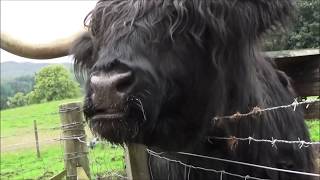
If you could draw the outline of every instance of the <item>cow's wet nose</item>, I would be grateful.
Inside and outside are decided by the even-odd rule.
[[[132,71],[125,71],[127,72],[123,72],[99,73],[101,74],[91,76],[90,80],[90,84],[93,92],[92,93],[92,100],[95,105],[96,103],[97,108],[109,108],[113,106],[122,102],[132,87],[134,82],[134,76]]]

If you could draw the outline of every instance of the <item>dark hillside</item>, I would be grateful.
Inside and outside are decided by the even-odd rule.
[[[34,74],[42,68],[51,64],[47,63],[32,63],[26,62],[22,63],[14,62],[4,62],[2,63],[1,64],[1,80],[9,80],[13,79],[17,77],[29,75],[33,76]],[[63,65],[68,69],[70,69],[74,66],[70,63],[63,63]]]

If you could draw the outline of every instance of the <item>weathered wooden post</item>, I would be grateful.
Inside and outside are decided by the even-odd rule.
[[[149,180],[150,176],[148,166],[148,157],[145,146],[138,144],[126,144],[125,149],[126,170],[128,178],[128,179],[133,180]]]
[[[38,133],[36,120],[34,120],[34,128],[35,138],[36,148],[37,154],[37,158],[40,158],[40,151],[39,146]]]
[[[89,161],[87,156],[88,152],[86,141],[86,136],[84,128],[84,124],[83,115],[81,111],[81,103],[70,103],[66,104],[60,105],[59,109],[62,126],[63,137],[60,139],[64,140],[64,150],[65,168],[67,171],[67,179],[77,179],[77,167],[83,167],[84,170],[88,177],[90,177]]]

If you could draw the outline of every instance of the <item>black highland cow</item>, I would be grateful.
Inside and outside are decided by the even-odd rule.
[[[276,69],[271,61],[265,59],[259,48],[260,37],[268,30],[283,25],[289,18],[294,8],[292,0],[100,0],[88,17],[89,32],[79,39],[74,46],[71,53],[75,55],[76,70],[87,77],[87,91],[84,107],[85,115],[93,132],[111,142],[120,144],[128,142],[142,143],[154,150],[168,151],[165,156],[193,165],[224,171],[241,175],[276,180],[307,180],[311,177],[227,163],[177,154],[169,152],[181,151],[286,169],[309,172],[315,172],[312,148],[300,148],[296,145],[278,144],[276,148],[269,143],[239,142],[235,145],[226,140],[209,139],[213,136],[224,137],[254,137],[258,139],[278,139],[310,141],[301,110],[284,109],[265,113],[247,118],[212,121],[213,117],[233,114],[237,112],[246,113],[256,106],[263,108],[293,103],[294,96],[290,83],[286,75]],[[220,174],[194,169],[188,169],[181,165],[150,156],[150,169],[153,179],[168,179],[172,180],[189,179],[195,180],[220,179]],[[236,177],[224,175],[223,180],[240,179]]]

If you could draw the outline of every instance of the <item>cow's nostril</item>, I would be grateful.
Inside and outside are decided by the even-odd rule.
[[[130,71],[126,71],[128,72],[114,73],[116,72],[111,73],[101,74],[92,76],[90,80],[91,82],[91,86],[93,90],[93,93],[98,93],[99,96],[107,97],[112,96],[116,96],[118,95],[114,93],[123,93],[129,90],[130,88],[133,84],[134,80],[134,76],[132,72]]]
[[[121,104],[124,100],[125,96],[130,90],[134,83],[134,75],[132,71],[119,72],[115,72],[113,71],[114,72],[105,73],[101,73],[93,75],[90,80],[90,84],[92,89],[92,101],[96,106],[97,109],[101,109],[105,110],[111,108],[116,104]]]

